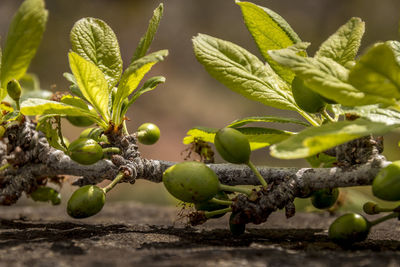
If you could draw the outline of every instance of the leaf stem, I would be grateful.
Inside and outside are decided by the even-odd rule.
[[[247,164],[256,176],[260,182],[263,187],[267,187],[267,183],[263,177],[262,177],[260,173],[257,169],[255,165],[249,160]]]
[[[248,196],[251,195],[252,190],[250,189],[245,188],[237,186],[232,186],[221,184],[220,185],[220,190],[224,191],[235,192],[242,193],[248,195]]]
[[[110,190],[114,188],[117,183],[124,177],[124,175],[121,171],[114,179],[112,182],[105,187],[103,189],[105,193],[109,192]]]

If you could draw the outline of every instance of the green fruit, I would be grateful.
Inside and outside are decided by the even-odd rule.
[[[244,224],[237,224],[233,223],[234,218],[236,215],[235,213],[231,213],[229,220],[229,224],[230,230],[232,234],[232,235],[237,236],[242,235],[245,231],[246,225]]]
[[[195,209],[199,211],[213,211],[226,208],[228,206],[224,205],[218,204],[208,201],[206,201],[204,202],[196,203],[195,205]],[[214,198],[221,200],[229,200],[229,198],[225,192],[221,191],[214,196]],[[224,216],[224,214],[220,214],[212,217],[213,218],[218,218]]]
[[[155,124],[151,123],[145,123],[140,126],[139,127],[137,131],[137,136],[140,143],[147,145],[151,145],[156,143],[160,137],[160,131],[158,127]]]
[[[103,156],[103,152],[102,148],[95,140],[87,138],[79,138],[71,143],[68,148],[68,153],[71,159],[81,164],[86,165],[90,165],[95,163],[100,160]]]
[[[92,216],[96,214],[103,208],[105,201],[105,194],[104,190],[97,186],[93,185],[86,185],[76,190],[71,196],[68,202],[67,207],[67,212],[71,217],[79,219],[80,218],[84,218]]]
[[[30,194],[30,197],[35,201],[45,202],[52,201],[50,202],[54,205],[59,205],[61,202],[61,197],[60,193],[55,190],[54,189],[49,187],[41,186],[42,187],[38,187],[35,191]]]
[[[381,199],[389,201],[396,201],[400,200],[400,161],[395,161],[386,167],[381,169],[378,173],[373,182],[372,187],[372,191],[375,196]]]
[[[303,80],[297,77],[295,77],[292,82],[292,91],[294,99],[297,105],[302,109],[307,112],[312,113],[316,113],[320,111],[324,108],[326,104],[323,98],[318,94],[313,91],[304,84]]]
[[[103,130],[100,128],[87,128],[81,132],[79,138],[90,138],[98,142],[101,142],[108,143],[108,139],[106,135],[103,134]]]
[[[338,198],[339,194],[339,190],[336,188],[332,189],[324,189],[316,191],[312,194],[311,199],[312,203],[315,208],[321,209],[325,209],[329,208],[334,205]]]
[[[92,125],[94,122],[90,119],[86,117],[80,116],[67,116],[66,119],[73,125],[79,127],[86,127]]]
[[[214,197],[218,193],[220,184],[217,175],[208,167],[204,163],[198,162],[182,162],[168,168],[163,175],[163,183],[166,188],[173,196],[182,201],[191,203],[195,203],[207,201]]]
[[[370,223],[362,216],[358,214],[354,213],[349,213],[339,217],[330,225],[329,232],[329,238],[334,242],[343,245],[348,245],[355,242],[359,242],[365,240],[369,234],[370,228]]]
[[[18,81],[14,79],[9,82],[8,81],[7,88],[7,92],[10,97],[15,101],[18,102],[20,99],[22,90],[20,85]]]
[[[245,164],[249,162],[251,153],[250,146],[249,142],[246,136],[239,131],[235,129],[231,128],[223,128],[217,132],[214,139],[214,143],[217,150],[223,159],[231,163],[238,164]]]
[[[64,96],[61,100],[61,102],[70,105],[78,107],[87,111],[89,111],[95,115],[97,115],[97,114],[93,108],[88,106],[82,99],[68,95],[69,96]],[[66,116],[66,119],[73,125],[79,127],[86,127],[92,125],[94,122],[91,118],[82,116]]]

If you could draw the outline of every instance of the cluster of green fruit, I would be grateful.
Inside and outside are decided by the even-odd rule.
[[[250,195],[252,191],[247,191],[243,188],[224,185],[220,183],[216,174],[208,167],[204,164],[199,162],[182,162],[168,168],[163,175],[163,182],[167,190],[175,197],[184,202],[193,203],[197,211],[203,211],[207,219],[219,217],[232,210],[230,207],[232,203],[227,193],[237,192]],[[364,207],[365,212],[369,214],[376,214],[380,212],[388,211],[392,211],[393,213],[373,221],[369,221],[364,217],[358,214],[352,213],[346,214],[336,219],[331,225],[329,229],[329,238],[336,243],[343,245],[347,245],[364,240],[368,235],[371,227],[388,219],[399,216],[398,209],[382,209],[374,203],[374,213],[370,209],[371,203],[367,203]],[[214,140],[216,149],[219,153],[226,161],[237,164],[247,164],[253,170],[254,170],[262,185],[266,187],[266,182],[258,172],[250,160],[250,147],[247,138],[243,134],[236,130],[231,128],[225,128],[217,132]],[[391,164],[381,170],[375,179],[372,187],[374,195],[385,200],[396,201],[400,200],[400,161]],[[326,209],[332,207],[338,199],[339,190],[335,188],[319,190],[311,194],[311,201],[314,206],[319,209]],[[235,215],[233,212],[230,217],[230,228],[233,234],[242,234],[245,229],[245,224],[234,224],[234,219]]]
[[[206,218],[214,218],[232,210],[229,207],[232,203],[226,192],[237,192],[249,195],[252,193],[247,189],[239,187],[230,187],[219,183],[217,175],[208,167],[205,164],[197,162],[185,162],[174,165],[165,171],[163,177],[163,182],[167,190],[175,197],[183,202],[194,203],[196,210],[201,211],[205,211]],[[223,128],[216,133],[214,141],[215,147],[222,158],[231,163],[238,164],[246,164],[252,169],[262,186],[267,186],[267,183],[257,170],[250,160],[251,149],[247,137],[238,130],[231,128]],[[339,194],[339,190],[335,188],[316,191],[311,196],[312,202],[315,207],[321,209],[326,209],[331,207],[336,201]],[[230,217],[230,228],[233,234],[240,234],[244,232],[245,228],[245,224],[235,224],[234,221],[235,214],[233,212]]]
[[[218,178],[213,170],[203,163],[199,162],[183,162],[174,165],[167,169],[163,175],[163,183],[169,193],[181,201],[189,203],[193,203],[196,210],[204,213],[206,219],[217,218],[233,210],[231,208],[232,202],[228,194],[236,192],[250,195],[252,190],[238,186],[229,186],[220,183]],[[249,143],[247,137],[237,130],[230,128],[225,128],[218,131],[215,136],[214,143],[217,150],[223,159],[231,163],[238,164],[246,164],[253,170],[263,186],[268,185],[251,162],[250,157],[251,152]],[[245,230],[245,225],[233,223],[234,214],[232,212],[229,223],[231,232],[236,235],[242,234]]]
[[[100,128],[87,128],[81,133],[79,138],[68,145],[67,153],[71,159],[81,164],[86,165],[94,164],[108,155],[112,154],[119,153],[119,149],[115,147],[110,147],[102,148],[101,143],[108,144],[108,140]],[[124,176],[122,173],[119,173],[110,184],[103,188],[93,185],[88,185],[78,188],[71,196],[67,205],[67,213],[74,218],[84,218],[92,216],[101,211],[105,203],[106,193],[112,189]],[[137,129],[137,135],[139,142],[148,145],[156,143],[160,136],[160,130],[155,124],[149,123],[144,123]],[[61,201],[60,194],[55,190],[49,187],[40,187],[30,194],[31,198],[36,201],[50,201],[54,205],[58,205]]]
[[[389,219],[396,218],[400,218],[400,211],[399,207],[391,208],[383,208],[376,204],[371,202],[364,203],[363,209],[366,214],[373,215],[383,212],[389,212],[389,214],[373,221],[369,221],[362,215],[354,213],[349,213],[341,216],[332,223],[329,229],[329,237],[338,244],[346,245],[365,240],[369,233],[371,228],[376,225]],[[400,161],[396,161],[381,169],[375,178],[372,185],[372,191],[375,196],[383,200],[390,201],[400,201]]]

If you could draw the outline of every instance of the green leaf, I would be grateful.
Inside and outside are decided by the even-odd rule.
[[[157,77],[153,77],[146,81],[141,88],[137,90],[133,93],[132,97],[127,104],[123,109],[121,113],[123,117],[125,115],[129,107],[143,94],[150,91],[154,90],[157,86],[157,85],[161,83],[165,83],[165,77],[159,76],[155,76]]]
[[[87,110],[74,106],[59,102],[49,100],[34,98],[32,98],[25,101],[21,104],[21,110],[20,108],[21,113],[28,116],[41,115],[48,115],[71,116],[84,116],[88,117],[93,118],[94,121],[99,122],[99,117]]]
[[[124,71],[115,96],[112,109],[113,115],[113,120],[118,126],[122,120],[119,116],[121,112],[123,100],[128,97],[135,90],[146,73],[158,62],[162,61],[168,54],[168,50],[161,50],[145,56],[135,61]]]
[[[57,118],[56,118],[52,115],[48,115],[46,116],[42,116],[38,121],[36,129],[44,133],[49,144],[53,147],[59,150],[66,152],[66,149],[62,144],[59,133],[60,129],[58,128],[59,124],[57,122]]]
[[[245,134],[248,139],[250,143],[251,150],[259,149],[282,141],[290,137],[293,133],[286,131],[279,130],[275,129],[256,127],[244,127],[242,128],[235,128],[244,134]],[[206,142],[214,143],[214,138],[216,133],[219,129],[200,127],[196,127],[191,129],[187,132],[187,136],[183,140],[183,144],[189,144],[193,142],[195,138],[199,138]]]
[[[324,153],[320,153],[307,158],[306,157],[307,162],[311,165],[312,168],[320,168],[320,167],[324,168],[328,168],[333,167],[335,162],[337,162],[337,161],[336,157],[333,157],[328,155]]]
[[[102,20],[94,18],[83,18],[75,23],[71,31],[70,38],[72,45],[72,50],[87,60],[95,64],[103,73],[108,83],[109,90],[111,90],[118,82],[121,76],[123,64],[122,61],[118,41],[116,36],[112,29]]]
[[[72,94],[73,94],[81,98],[86,100],[87,101],[86,99],[79,88],[79,85],[78,87],[77,82],[73,74],[66,72],[64,73],[63,74],[64,78],[65,78],[70,82],[72,83],[69,88]]]
[[[96,65],[80,56],[74,52],[70,52],[69,57],[70,67],[75,77],[80,90],[87,101],[100,113],[104,120],[108,122],[110,118],[108,107],[109,97],[108,84],[102,72]]]
[[[387,43],[381,43],[376,45],[375,45],[364,54],[350,71],[349,77],[349,81],[353,86],[366,93],[373,94],[388,98],[393,98],[400,99],[400,66],[397,61],[391,46]]]
[[[327,124],[317,127],[307,128],[301,132],[287,139],[282,142],[271,147],[271,155],[278,158],[285,159],[291,159],[306,158],[322,152],[336,146],[358,138],[372,134],[381,135],[390,131],[397,127],[396,125],[387,125],[386,123],[378,122],[373,122],[361,119],[358,119],[354,121],[343,121],[335,123]]]
[[[147,52],[153,40],[158,28],[163,14],[163,10],[164,8],[162,3],[153,11],[153,16],[149,22],[148,28],[144,36],[140,39],[138,47],[137,47],[135,52],[131,61],[132,62],[144,56]]]
[[[41,90],[40,85],[39,79],[36,74],[30,73],[25,73],[25,75],[19,79],[19,82],[24,91],[28,90],[31,91],[37,90]]]
[[[342,26],[331,36],[322,44],[316,54],[316,57],[327,57],[332,59],[338,63],[344,66],[348,61],[353,61],[357,53],[360,46],[361,40],[365,30],[365,23],[359,18],[352,17],[346,24]]]
[[[265,105],[281,109],[292,110],[299,110],[295,103],[288,84],[281,79],[271,68],[268,64],[265,64],[252,54],[246,50],[230,42],[202,34],[200,34],[193,39],[194,49],[197,59],[213,77],[230,89],[252,100],[260,102]]]
[[[246,26],[254,39],[260,51],[264,58],[276,73],[288,83],[290,84],[294,76],[294,74],[289,70],[277,64],[269,56],[268,51],[271,50],[286,48],[296,43],[301,42],[300,38],[298,36],[288,23],[279,15],[271,10],[254,4],[249,2],[245,2],[235,1],[240,6]]]
[[[0,100],[4,98],[6,93],[4,89],[7,83],[12,79],[20,79],[25,73],[31,61],[34,56],[41,41],[47,20],[48,14],[43,0],[25,0],[21,5],[14,16],[10,25],[1,61],[1,82],[3,89],[0,93]]]
[[[292,123],[301,125],[305,126],[309,126],[309,124],[303,121],[297,120],[297,119],[281,117],[269,116],[255,116],[251,117],[248,117],[241,119],[236,120],[226,126],[234,128],[243,126],[250,123],[259,122],[264,122],[283,123]]]
[[[325,57],[317,58],[303,57],[298,55],[290,49],[269,51],[272,58],[281,64],[288,67],[304,80],[306,86],[324,97],[335,101],[338,103],[348,106],[366,105],[371,104],[382,103],[390,105],[395,103],[395,99],[381,96],[380,92],[363,92],[357,89],[346,81],[348,81],[349,70],[333,60]]]
[[[400,125],[400,112],[395,110],[385,108],[381,108],[377,105],[370,105],[368,106],[363,106],[351,108],[346,107],[342,107],[342,114],[350,114],[358,116],[362,118],[373,122],[377,122],[384,123],[388,125]]]

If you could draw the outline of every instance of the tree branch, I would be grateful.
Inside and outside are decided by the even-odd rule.
[[[50,147],[44,135],[35,130],[35,125],[27,120],[20,125],[12,126],[7,129],[5,137],[0,143],[0,157],[2,164],[8,163],[13,166],[0,172],[0,204],[7,205],[15,203],[23,192],[30,193],[48,178],[63,175],[71,175],[80,177],[74,185],[97,184],[106,179],[113,180],[119,172],[124,171],[125,177],[122,182],[134,183],[136,179],[144,179],[158,183],[162,181],[162,175],[164,171],[175,163],[171,162],[145,159],[141,157],[136,144],[136,139],[135,135],[119,136],[108,136],[111,144],[120,148],[122,154],[112,156],[111,160],[102,160],[95,164],[87,166],[76,163],[61,151]],[[341,162],[338,167],[328,168],[289,168],[257,167],[261,174],[269,184],[268,188],[262,188],[250,199],[243,195],[238,195],[231,207],[236,214],[237,221],[245,223],[250,222],[259,223],[265,221],[270,213],[286,206],[287,215],[291,216],[294,212],[293,201],[295,197],[303,197],[318,189],[370,185],[379,170],[390,163],[379,153],[383,150],[376,147],[376,142],[370,138],[365,138],[346,144],[353,147],[346,155],[338,155],[339,151],[349,151],[344,147],[335,148],[337,158],[347,159]],[[259,185],[258,180],[250,169],[244,165],[222,164],[209,164],[210,168],[214,170],[223,184],[232,185]],[[360,159],[361,153],[365,158],[358,164],[354,164],[354,156]]]

